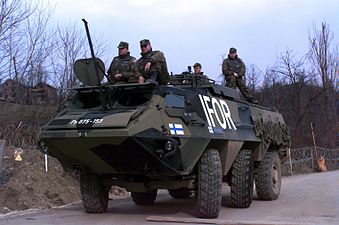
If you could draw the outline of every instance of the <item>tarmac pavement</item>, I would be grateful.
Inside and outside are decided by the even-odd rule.
[[[155,225],[162,224],[167,225],[190,224],[231,224],[262,225],[266,224],[289,225],[293,224],[308,225],[318,224],[321,225],[339,225],[339,170],[322,173],[317,173],[287,177],[283,178],[282,188],[281,193],[278,199],[274,201],[264,201],[256,200],[256,195],[251,207],[244,209],[230,208],[230,192],[228,187],[223,187],[223,204],[218,219],[199,219],[194,217],[194,198],[183,200],[173,199],[164,191],[160,192],[157,197],[156,204],[152,206],[138,206],[134,204],[130,197],[110,201],[108,212],[103,214],[87,214],[83,209],[81,203],[77,203],[57,208],[45,210],[32,210],[13,213],[9,215],[0,215],[0,225],[74,225],[72,224],[90,225],[94,224],[99,225],[139,225],[143,224],[150,225]]]

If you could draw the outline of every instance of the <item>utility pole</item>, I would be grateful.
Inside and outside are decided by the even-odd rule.
[[[339,59],[337,59],[336,68],[336,90],[335,94],[336,96],[336,147],[339,147]]]

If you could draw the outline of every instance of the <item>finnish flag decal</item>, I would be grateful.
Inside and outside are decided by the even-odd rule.
[[[169,123],[170,133],[173,135],[184,135],[184,131],[183,126],[182,124]]]

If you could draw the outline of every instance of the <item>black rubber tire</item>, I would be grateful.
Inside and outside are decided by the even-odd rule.
[[[218,151],[214,149],[207,149],[202,156],[198,165],[198,169],[197,174],[198,178],[197,185],[197,199],[196,206],[197,216],[203,218],[214,218],[218,217],[221,205],[222,193],[222,169],[220,157]]]
[[[81,195],[83,206],[86,212],[89,213],[102,213],[107,211],[109,196],[108,198],[109,190],[103,187],[101,178],[97,175],[93,174],[88,174],[82,173],[80,176],[80,187]]]
[[[157,194],[157,191],[153,191],[155,192],[144,193],[140,192],[131,192],[131,196],[133,200],[136,205],[154,205]]]
[[[170,195],[171,196],[176,199],[185,199],[190,197],[192,193],[190,192],[192,191],[187,188],[179,188],[181,189],[170,190],[170,189],[168,190]]]
[[[233,163],[231,173],[231,185],[230,183],[231,191],[231,206],[235,208],[248,208],[251,204],[253,200],[253,171],[254,165],[252,157],[252,151],[244,149],[241,150]]]
[[[279,156],[277,152],[267,152],[264,159],[262,161],[258,162],[257,167],[254,174],[255,178],[256,190],[259,200],[276,200],[280,194],[281,186],[281,162]]]

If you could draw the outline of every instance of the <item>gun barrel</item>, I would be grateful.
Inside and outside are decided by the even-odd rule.
[[[88,22],[84,19],[81,20],[84,22],[84,23],[88,40],[91,52],[91,54],[94,66],[97,79],[98,85],[100,91],[100,95],[101,103],[104,108],[108,107],[107,106],[105,99],[103,95],[103,91],[99,74],[99,67],[97,63],[96,64],[95,56],[93,48],[93,46],[89,30],[88,26]]]

